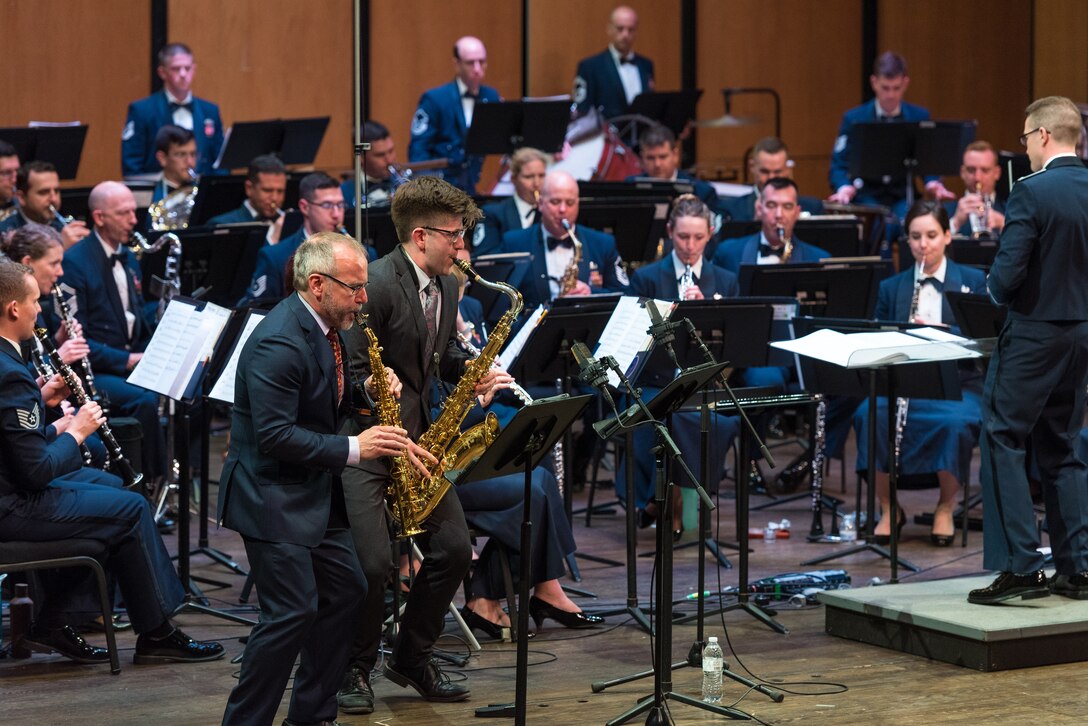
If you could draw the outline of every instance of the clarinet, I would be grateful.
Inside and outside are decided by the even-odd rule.
[[[823,511],[823,473],[826,455],[826,413],[827,403],[822,395],[817,394],[818,398],[816,413],[814,435],[814,448],[811,463],[812,470],[811,485],[811,491],[813,518],[810,530],[810,536],[818,537],[823,535],[822,515]]]
[[[57,373],[43,355],[43,351],[38,344],[31,348],[31,361],[38,375],[46,382],[52,379]],[[84,444],[78,445],[84,461],[85,466],[92,466],[93,462],[92,455],[89,448]]]
[[[34,332],[55,371],[60,375],[80,406],[87,405],[89,399],[78,377],[69,365],[64,363],[44,328],[36,328]],[[103,422],[98,430],[111,458],[123,480],[125,489],[142,491],[143,474],[135,471],[124,455],[107,422]]]
[[[75,322],[69,307],[58,286],[54,285],[51,291],[59,314],[63,321],[69,340],[78,337],[75,330]],[[108,402],[101,395],[96,386],[95,378],[89,358],[85,356],[81,361],[83,372],[83,377],[86,382],[86,387],[91,399],[97,402],[102,406],[104,414],[108,414]]]

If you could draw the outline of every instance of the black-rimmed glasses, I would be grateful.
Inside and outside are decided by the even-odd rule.
[[[458,239],[463,239],[468,230],[463,227],[456,230],[449,230],[427,226],[421,226],[420,228],[441,234],[446,237],[447,241],[451,243]]]
[[[1019,138],[1020,143],[1023,147],[1027,147],[1027,140],[1031,135],[1044,129],[1044,127],[1038,127],[1034,129],[1023,134]]]
[[[319,274],[334,281],[350,291],[353,296],[357,296],[359,292],[365,289],[367,283],[362,283],[353,285],[343,282],[331,274],[320,272]]]

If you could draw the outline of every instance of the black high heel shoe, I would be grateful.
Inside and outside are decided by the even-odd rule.
[[[529,612],[536,625],[537,629],[540,629],[545,618],[551,618],[566,628],[579,629],[591,627],[605,622],[603,617],[583,612],[570,612],[559,609],[535,596],[531,596],[529,603]]]
[[[901,534],[907,519],[905,512],[902,508],[898,508],[897,526],[897,541],[901,539]],[[882,546],[890,544],[890,535],[879,535],[873,534],[873,543]]]
[[[954,542],[955,536],[955,519],[953,516],[953,533],[950,535],[941,535],[934,533],[931,528],[930,539],[932,544],[938,547],[948,547]],[[934,526],[936,523],[936,512],[934,512]]]
[[[497,623],[492,622],[471,608],[466,604],[461,610],[461,616],[467,625],[474,630],[478,630],[492,640],[502,640],[502,633],[503,627]],[[529,638],[533,637],[533,633],[529,633]]]

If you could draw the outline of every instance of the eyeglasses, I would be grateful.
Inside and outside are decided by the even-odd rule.
[[[0,177],[17,177],[17,169],[4,170],[0,169]]]
[[[365,289],[367,283],[364,283],[352,285],[342,281],[330,274],[321,272],[319,274],[334,281],[350,291],[353,296],[357,296],[359,292]]]
[[[1027,146],[1027,141],[1028,137],[1037,132],[1044,130],[1044,127],[1038,127],[1034,129],[1025,133],[1019,137],[1020,144],[1025,147]]]
[[[441,234],[446,237],[447,241],[451,243],[458,239],[464,239],[468,229],[463,227],[455,230],[449,230],[426,226],[421,226],[420,228]]]
[[[326,211],[339,210],[344,210],[346,205],[344,201],[336,202],[326,201],[320,203],[314,202],[310,202],[310,205],[321,208]]]

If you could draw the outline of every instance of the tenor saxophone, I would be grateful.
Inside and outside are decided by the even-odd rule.
[[[391,485],[394,492],[391,498],[395,505],[393,514],[403,532],[418,530],[448,490],[451,482],[444,476],[465,448],[486,448],[498,433],[499,426],[495,414],[489,413],[485,421],[461,433],[460,427],[467,414],[476,403],[475,389],[479,381],[490,371],[501,348],[510,334],[512,325],[522,310],[522,296],[515,288],[505,283],[487,281],[480,277],[467,261],[454,260],[454,264],[479,285],[505,293],[511,299],[511,308],[502,316],[478,357],[468,362],[464,373],[452,392],[442,404],[441,414],[419,438],[418,445],[428,451],[439,463],[431,468],[431,475],[425,478],[415,467],[403,466],[394,470]],[[372,360],[371,371],[377,370]]]

